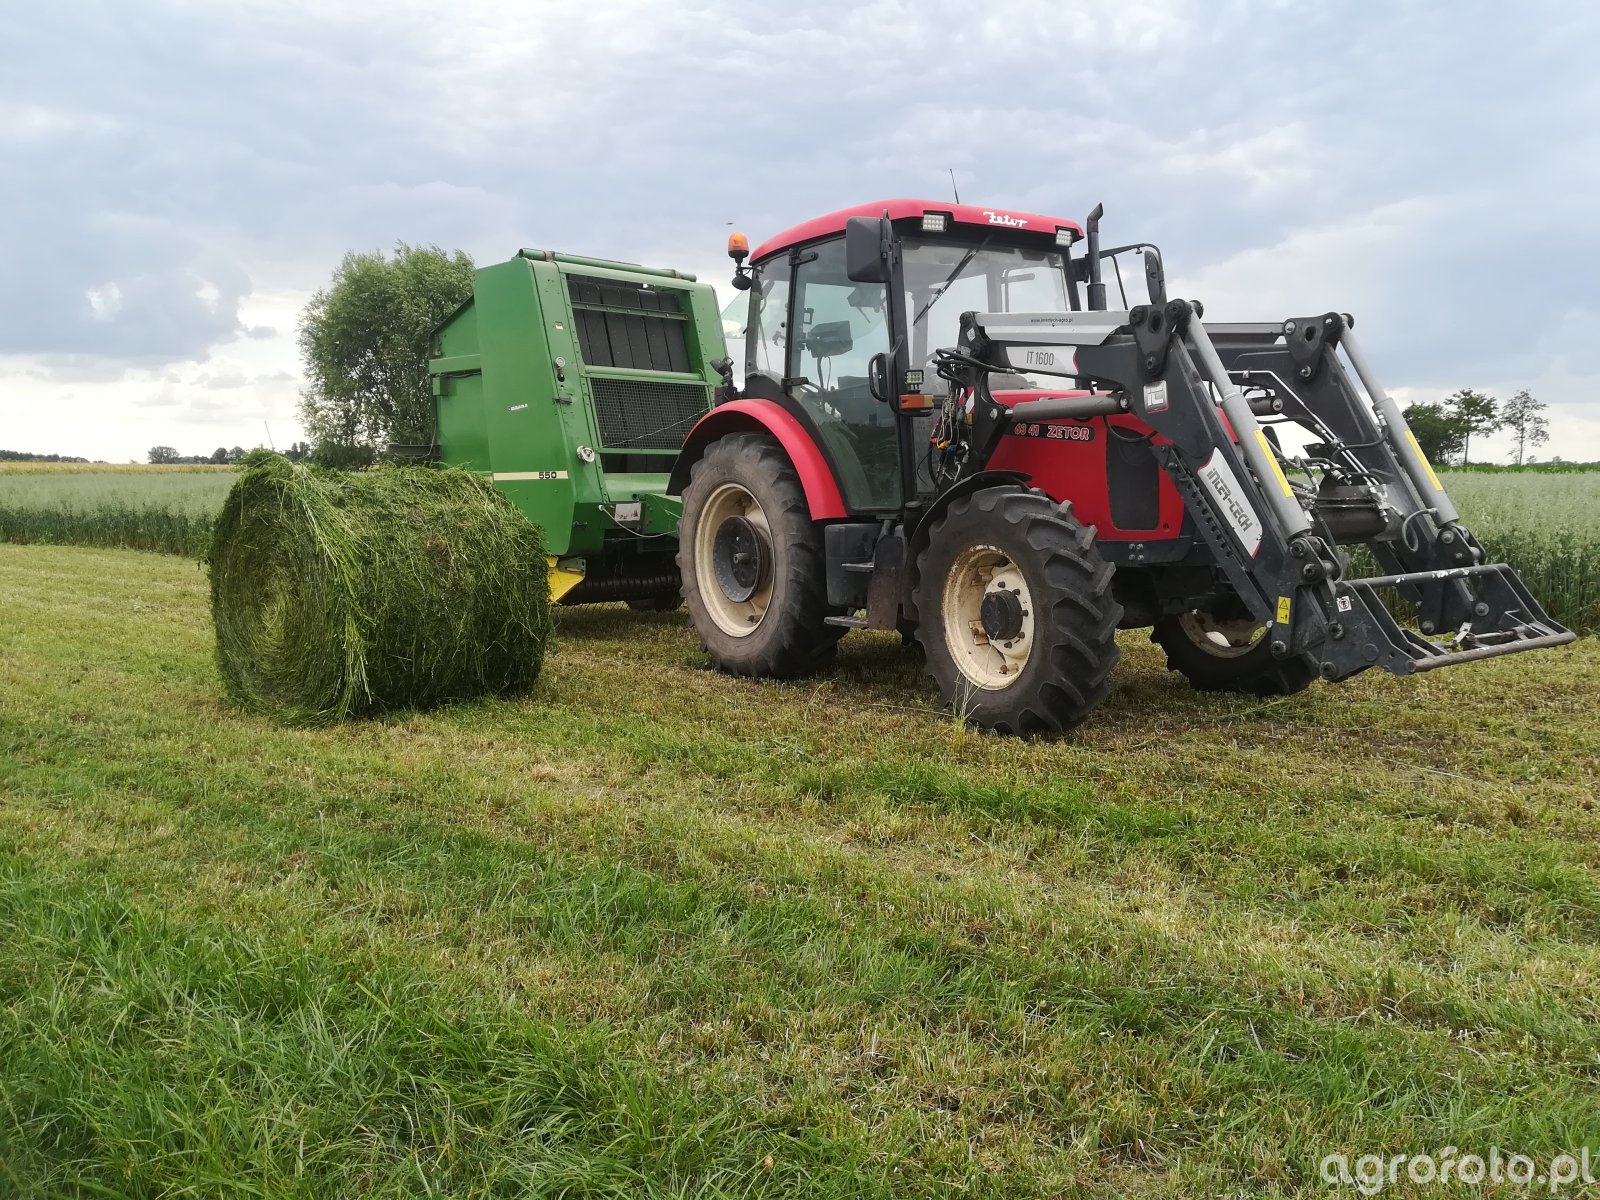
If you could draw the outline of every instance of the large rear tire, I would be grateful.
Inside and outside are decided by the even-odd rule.
[[[729,434],[711,445],[691,469],[680,522],[678,562],[690,621],[717,669],[741,676],[790,677],[812,673],[831,662],[844,629],[823,623],[828,614],[823,535],[811,516],[802,486],[790,460],[776,441],[758,433]]]
[[[1239,693],[1265,697],[1291,695],[1306,689],[1317,677],[1317,669],[1303,656],[1284,659],[1273,657],[1265,628],[1247,616],[1231,616],[1193,612],[1163,617],[1152,627],[1151,640],[1166,651],[1168,669],[1182,674],[1197,691]]]
[[[1080,724],[1109,694],[1109,675],[1120,657],[1115,638],[1122,611],[1112,594],[1113,567],[1097,553],[1093,531],[1040,492],[991,487],[954,500],[934,526],[927,549],[921,554],[915,596],[919,640],[925,649],[927,668],[946,702],[976,725],[1015,735],[1058,734]]]

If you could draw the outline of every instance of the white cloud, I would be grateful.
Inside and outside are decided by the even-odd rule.
[[[952,166],[965,198],[1075,216],[1106,200],[1108,238],[1160,242],[1177,285],[1218,315],[1273,316],[1335,307],[1356,312],[1364,340],[1395,390],[1530,389],[1559,406],[1564,439],[1584,444],[1595,388],[1582,348],[1596,330],[1592,287],[1600,252],[1588,215],[1600,174],[1600,78],[1588,61],[1600,10],[1540,0],[1507,11],[1484,0],[1344,10],[1242,0],[1092,2],[892,0],[795,6],[595,0],[580,5],[464,0],[443,20],[430,0],[127,0],[87,22],[47,5],[0,42],[0,174],[21,184],[0,192],[0,397],[8,443],[25,435],[41,450],[90,437],[106,457],[140,456],[150,443],[251,445],[264,414],[280,443],[293,435],[297,314],[346,249],[432,241],[494,262],[529,244],[702,270],[728,298],[721,244],[732,223],[757,240],[806,216],[883,195],[946,194]]]
[[[117,120],[103,114],[27,103],[0,101],[0,143],[44,145],[65,140],[114,134],[118,128]]]
[[[99,286],[86,289],[85,296],[93,319],[97,321],[112,321],[122,309],[122,295],[120,287],[113,281]]]

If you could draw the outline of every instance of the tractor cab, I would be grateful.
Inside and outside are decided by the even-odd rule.
[[[1079,222],[1036,214],[914,200],[889,200],[846,209],[799,225],[759,245],[746,268],[743,237],[732,239],[729,250],[739,265],[734,285],[749,292],[743,396],[771,400],[785,407],[822,451],[850,515],[894,514],[937,490],[926,449],[937,395],[946,389],[936,376],[935,353],[958,344],[961,313],[1066,312],[1105,306],[1104,296],[1095,292],[1100,272],[1071,249],[1086,236]],[[1061,393],[1061,387],[1019,370],[992,378],[1008,399]],[[1098,255],[1097,231],[1090,225],[1090,252]]]

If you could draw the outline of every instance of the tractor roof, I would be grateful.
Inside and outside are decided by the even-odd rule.
[[[1077,237],[1082,235],[1081,225],[1077,221],[1021,211],[946,202],[902,198],[870,202],[817,217],[793,227],[766,240],[757,247],[751,257],[755,262],[796,245],[842,233],[849,217],[886,215],[892,220],[919,218],[929,212],[947,214],[954,223],[986,228],[1004,228],[1020,233],[1037,233],[1053,238],[1059,228],[1072,229]]]

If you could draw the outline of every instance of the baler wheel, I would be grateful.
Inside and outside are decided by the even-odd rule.
[[[1281,659],[1272,656],[1265,628],[1246,616],[1231,618],[1207,613],[1195,612],[1163,617],[1151,628],[1150,640],[1167,652],[1168,669],[1182,674],[1199,691],[1240,693],[1265,697],[1293,695],[1305,689],[1319,676],[1313,663],[1303,656]]]
[[[928,547],[920,556],[915,602],[928,669],[946,701],[973,724],[1016,735],[1060,733],[1079,724],[1108,694],[1110,673],[1120,657],[1115,637],[1123,610],[1112,594],[1113,568],[1098,554],[1093,528],[1080,525],[1066,505],[1058,505],[1041,493],[997,486],[953,500],[932,531]]]
[[[691,622],[716,668],[735,675],[789,677],[812,673],[831,662],[844,629],[823,623],[832,611],[827,604],[823,541],[792,463],[776,441],[759,433],[738,433],[716,440],[693,466],[683,496],[678,561]]]

